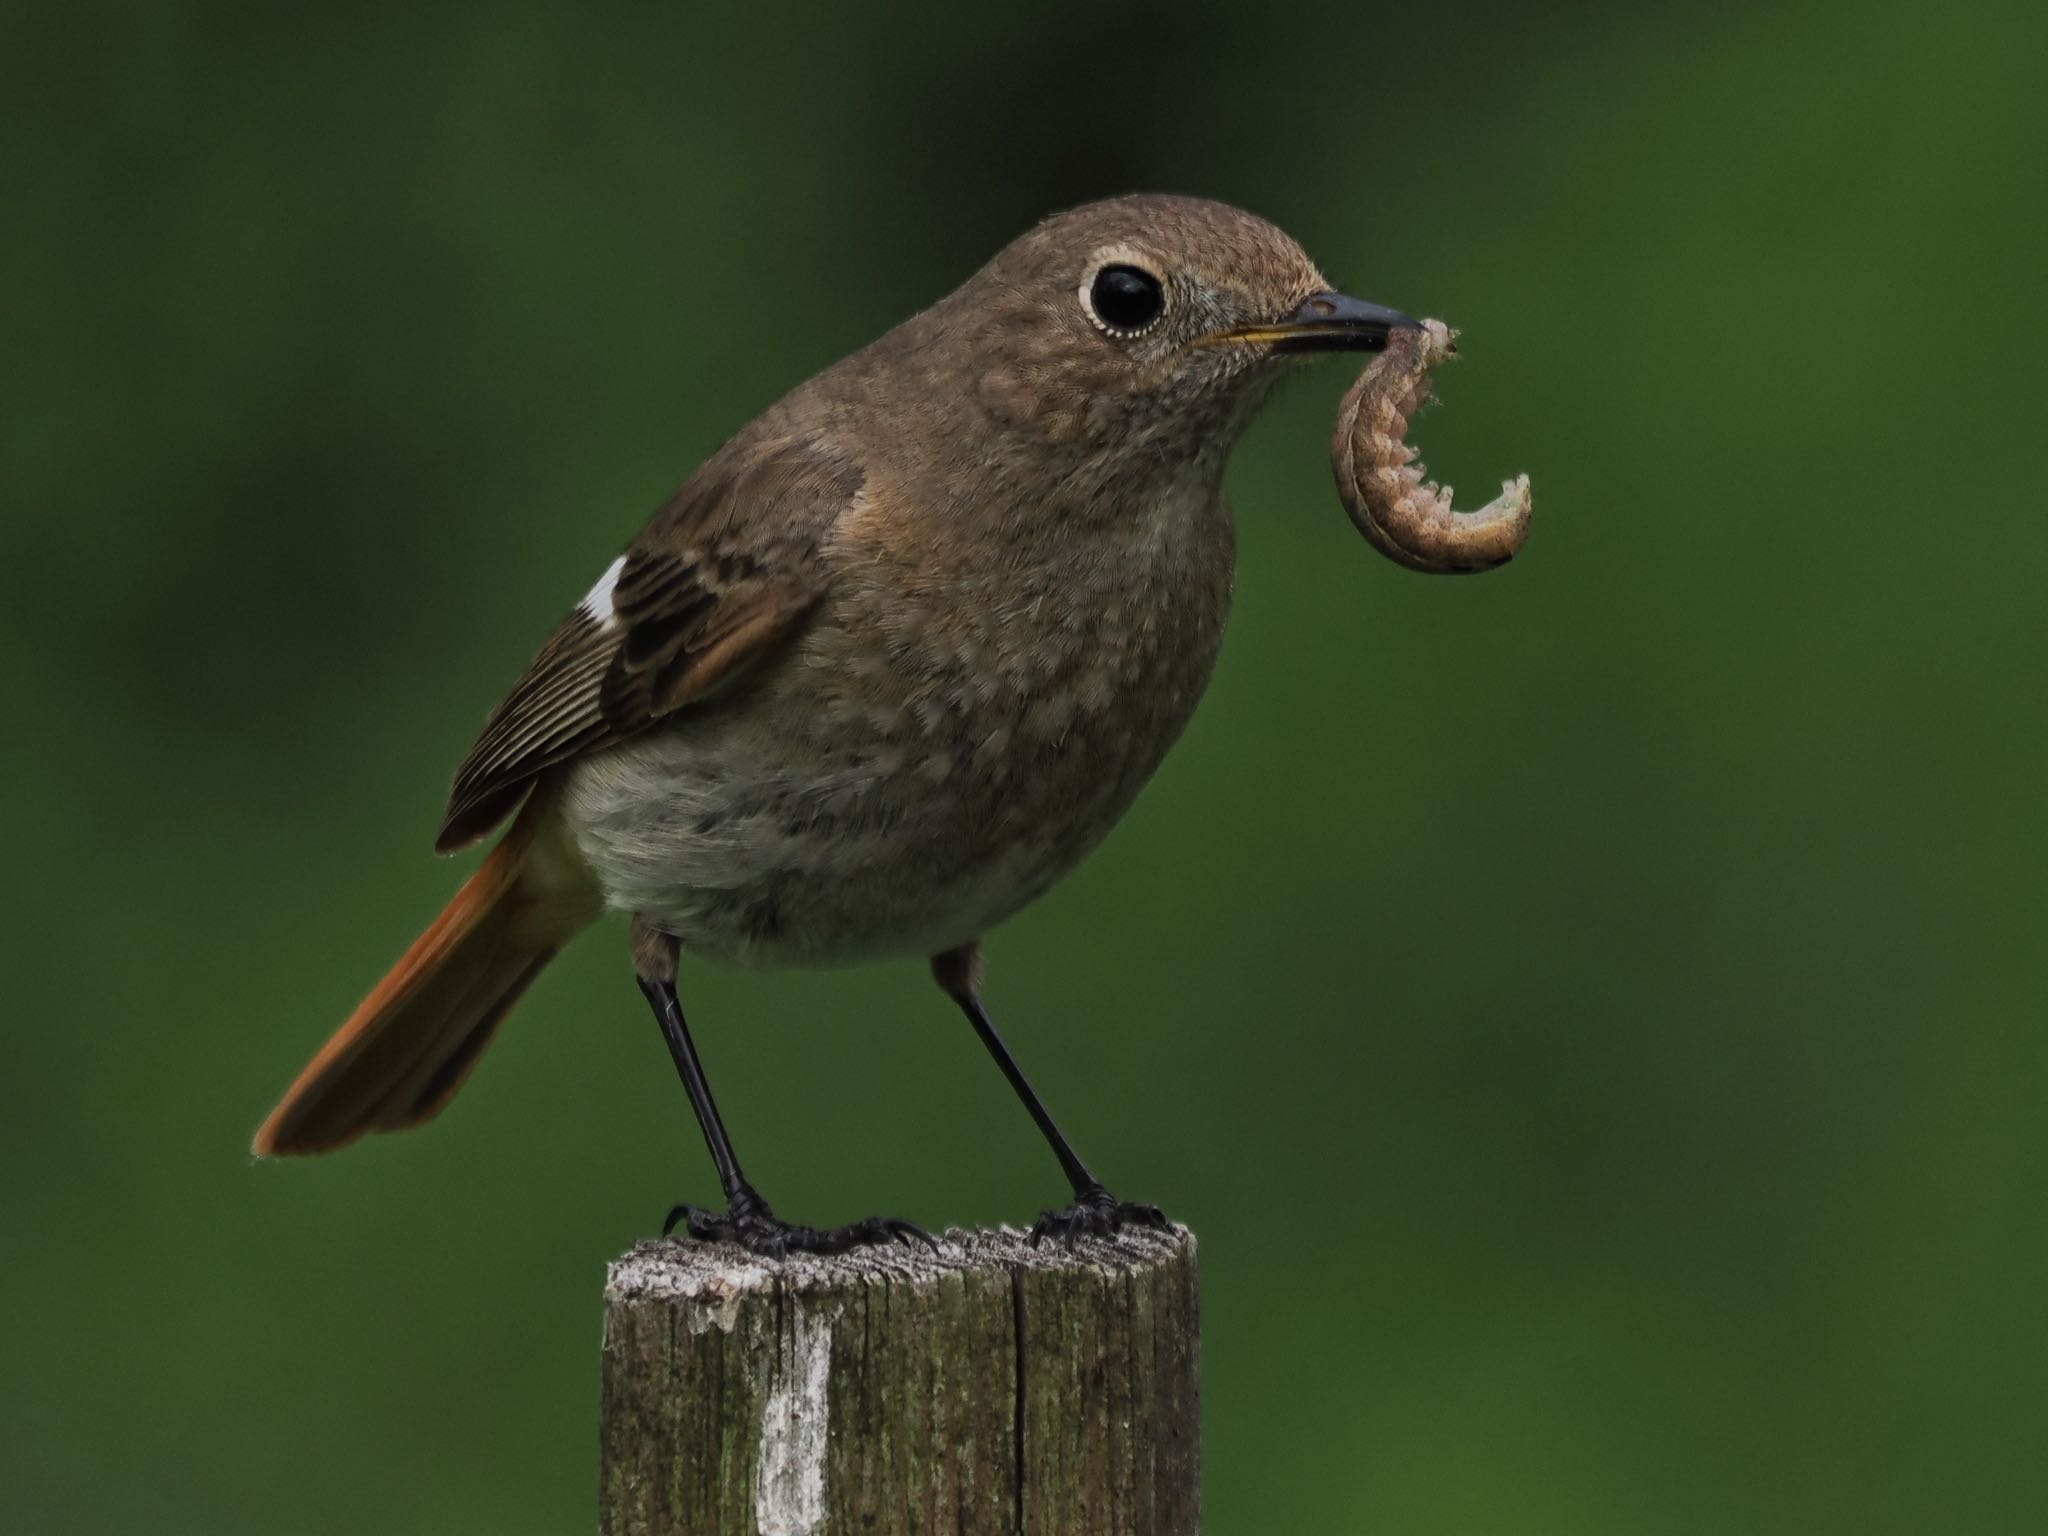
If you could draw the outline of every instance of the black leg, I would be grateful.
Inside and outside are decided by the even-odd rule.
[[[1048,1235],[1061,1236],[1070,1248],[1079,1235],[1109,1236],[1126,1226],[1166,1227],[1167,1219],[1157,1206],[1117,1200],[1086,1166],[1028,1080],[979,998],[980,958],[978,944],[942,954],[932,961],[935,977],[960,1008],[1046,1140],[1072,1187],[1075,1204],[1063,1209],[1042,1212],[1031,1230],[1034,1245]]]
[[[709,1086],[672,982],[659,982],[640,977],[639,985],[654,1011],[705,1138],[724,1193],[729,1202],[758,1197],[745,1178]]]
[[[680,1005],[674,983],[675,941],[635,920],[634,943],[638,983],[654,1011],[701,1128],[727,1203],[726,1211],[716,1212],[685,1203],[671,1208],[662,1227],[665,1236],[684,1223],[694,1238],[735,1242],[755,1252],[776,1256],[796,1251],[832,1254],[873,1242],[919,1240],[937,1248],[929,1234],[912,1222],[878,1216],[837,1228],[819,1229],[782,1222],[746,1179],[714,1099]]]

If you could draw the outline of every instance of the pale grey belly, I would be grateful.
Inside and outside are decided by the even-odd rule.
[[[973,940],[1041,895],[1105,835],[1156,763],[1158,753],[1138,772],[1113,771],[1086,785],[1068,785],[1064,774],[1002,776],[943,747],[853,741],[833,752],[795,733],[766,729],[748,713],[713,711],[576,763],[563,780],[562,814],[611,906],[644,916],[698,953],[740,964],[830,966],[883,958],[929,956]]]

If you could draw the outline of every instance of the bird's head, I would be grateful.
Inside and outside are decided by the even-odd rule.
[[[1220,461],[1288,363],[1317,351],[1378,351],[1393,327],[1417,324],[1404,314],[1336,292],[1294,239],[1262,219],[1220,202],[1174,196],[1133,195],[1092,203],[1051,217],[1012,243],[943,306],[945,329],[972,328],[962,339],[976,360],[974,387],[994,416],[1051,442],[1126,447]]]

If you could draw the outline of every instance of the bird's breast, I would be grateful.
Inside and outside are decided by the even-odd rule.
[[[1082,530],[1064,541],[1023,535],[1005,544],[884,539],[850,550],[813,622],[791,648],[727,696],[577,768],[564,798],[581,847],[614,904],[650,915],[698,949],[748,962],[829,964],[889,955],[930,954],[974,938],[1041,894],[1108,833],[1184,727],[1210,676],[1229,609],[1233,565],[1232,525],[1219,495],[1140,505],[1122,525]]]

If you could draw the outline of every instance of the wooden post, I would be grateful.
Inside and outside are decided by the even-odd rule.
[[[604,1298],[600,1527],[605,1536],[1026,1536],[1189,1536],[1199,1528],[1199,1425],[1196,1242],[1184,1228],[1035,1248],[1014,1231],[947,1233],[936,1256],[923,1248],[868,1248],[846,1256],[765,1261],[728,1245],[646,1241],[612,1265]]]

